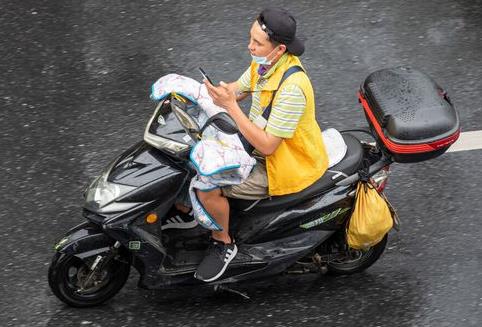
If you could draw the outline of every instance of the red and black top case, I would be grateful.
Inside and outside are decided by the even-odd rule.
[[[459,138],[460,128],[458,115],[445,91],[427,75],[417,70],[406,67],[397,67],[375,71],[366,78],[358,93],[359,100],[363,107],[368,122],[379,144],[396,162],[416,162],[431,159],[441,155]]]

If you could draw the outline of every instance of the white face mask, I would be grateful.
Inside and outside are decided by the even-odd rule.
[[[275,48],[266,56],[257,56],[251,55],[253,60],[254,61],[259,64],[262,65],[271,65],[272,61],[267,58],[277,49]]]

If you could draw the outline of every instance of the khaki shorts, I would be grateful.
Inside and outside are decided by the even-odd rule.
[[[221,189],[223,196],[231,198],[236,198],[248,200],[256,200],[265,198],[269,197],[268,192],[268,182],[265,164],[265,162],[261,161],[257,161],[250,174],[246,180],[242,183],[237,185],[233,185],[222,187]]]

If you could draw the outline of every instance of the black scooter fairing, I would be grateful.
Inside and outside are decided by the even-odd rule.
[[[120,156],[111,171],[108,180],[115,183],[137,187],[134,191],[118,199],[117,202],[147,202],[161,199],[164,200],[180,193],[181,187],[187,182],[189,176],[189,172],[186,166],[159,150],[144,142],[140,142]]]
[[[137,204],[129,210],[109,212],[101,212],[97,209],[84,205],[83,216],[97,226],[97,231],[93,233],[101,234],[110,239],[119,241],[126,249],[130,249],[133,257],[133,264],[139,272],[141,276],[140,284],[151,284],[156,280],[161,263],[167,252],[161,241],[161,233],[160,224],[162,219],[157,224],[146,224],[144,217],[148,212],[156,212],[159,217],[164,218],[173,205],[179,193],[190,178],[190,172],[188,167],[184,166],[183,162],[178,162],[173,158],[144,142],[139,142],[127,150],[114,161],[107,180],[113,183],[137,187],[134,190],[115,200],[116,204],[131,203]],[[80,242],[81,234],[72,236],[72,242]],[[139,244],[139,249],[132,249],[130,244]],[[105,247],[109,242],[105,242],[99,246]],[[79,236],[79,240],[73,239]]]
[[[131,215],[133,211],[142,211],[152,210],[162,203],[163,205],[169,203],[169,208],[172,204],[184,185],[188,182],[190,173],[187,167],[179,164],[172,158],[155,148],[144,142],[139,142],[127,150],[114,160],[110,166],[110,170],[107,180],[112,183],[135,187],[132,191],[116,199],[100,209],[95,203],[84,203],[84,210],[99,216],[93,221],[98,223],[106,217]],[[161,212],[161,216],[166,212]],[[87,215],[86,219],[91,219]]]

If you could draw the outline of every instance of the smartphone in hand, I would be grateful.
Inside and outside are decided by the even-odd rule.
[[[213,86],[217,86],[216,85],[214,82],[201,67],[198,67],[198,68],[200,72],[204,78],[205,79],[209,81]]]

